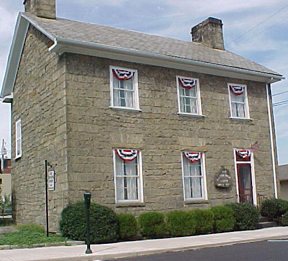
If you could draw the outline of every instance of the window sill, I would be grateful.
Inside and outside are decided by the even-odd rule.
[[[194,114],[184,113],[178,112],[178,115],[181,116],[190,117],[201,118],[205,118],[205,115],[198,114]]]
[[[201,199],[188,199],[184,201],[185,206],[186,205],[195,204],[208,204],[209,202],[209,200]]]
[[[235,121],[233,120],[237,121],[246,121],[251,122],[254,120],[250,118],[242,118],[238,117],[240,118],[234,117],[230,117],[230,121],[231,120]]]
[[[143,112],[141,111],[143,110],[134,108],[122,107],[110,106],[109,108],[116,110],[126,111],[141,112]]]
[[[22,155],[18,155],[20,156],[17,156],[13,159],[16,161],[20,159],[21,159]]]
[[[116,203],[115,207],[117,208],[130,207],[145,207],[145,203],[141,202],[135,202],[129,201],[131,202],[120,202]]]

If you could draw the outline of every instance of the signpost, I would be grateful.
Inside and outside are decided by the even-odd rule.
[[[90,224],[89,220],[90,216],[90,210],[89,212],[90,207],[91,197],[91,193],[89,192],[85,192],[84,195],[85,206],[86,218],[86,242],[87,246],[85,254],[91,254],[92,252],[90,246]]]

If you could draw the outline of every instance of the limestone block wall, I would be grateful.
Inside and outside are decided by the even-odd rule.
[[[27,223],[36,223],[44,226],[45,222],[45,178],[44,161],[47,160],[53,167],[56,172],[57,181],[56,190],[49,193],[49,201],[50,231],[55,231],[58,227],[59,214],[63,208],[67,203],[68,193],[67,170],[67,145],[66,122],[65,77],[65,67],[63,61],[54,54],[48,51],[51,42],[38,31],[30,27],[26,39],[22,57],[19,68],[15,85],[13,106],[12,111],[12,134],[13,148],[12,155],[13,159],[12,168],[12,182],[13,196],[16,213],[16,220],[18,224]],[[22,128],[22,157],[15,160],[15,122],[21,118]]]
[[[177,209],[203,208],[236,201],[236,186],[234,166],[233,148],[250,148],[251,144],[258,141],[260,145],[260,151],[254,155],[256,186],[257,192],[269,197],[273,196],[273,178],[271,160],[271,151],[268,120],[265,84],[251,81],[247,81],[151,66],[86,56],[70,54],[66,56],[67,62],[67,108],[69,195],[70,200],[75,201],[82,198],[85,190],[91,191],[93,201],[109,206],[119,212],[133,212],[137,214],[148,210],[167,211]],[[136,206],[115,205],[112,149],[128,147],[141,150],[143,167],[144,203]],[[205,152],[208,197],[208,201],[191,204],[184,203],[183,194],[181,164],[181,153],[184,150]],[[116,66],[138,70],[139,100],[141,112],[110,109],[110,102],[109,66]],[[177,75],[198,78],[200,82],[201,100],[204,117],[188,117],[178,115],[176,80]],[[247,84],[251,120],[235,120],[229,118],[230,113],[227,83]],[[220,170],[222,165],[231,172],[233,186],[229,189],[217,189],[214,185],[214,175]]]

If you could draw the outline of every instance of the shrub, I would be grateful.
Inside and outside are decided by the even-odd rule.
[[[121,240],[131,240],[136,238],[137,236],[138,229],[137,228],[137,223],[136,219],[133,215],[129,214],[117,214],[119,222],[119,235]]]
[[[152,238],[158,238],[162,237],[166,234],[167,230],[166,227],[165,218],[163,214],[158,212],[149,212],[139,215],[138,220],[140,231],[143,237]]]
[[[170,212],[167,216],[167,226],[169,233],[173,236],[186,236],[195,234],[196,221],[195,223],[195,221],[188,212],[180,211],[181,210],[177,210]]]
[[[283,199],[278,199],[272,198],[274,199],[268,199],[263,202],[261,206],[261,215],[268,218],[271,222],[272,220],[276,221],[280,221],[279,220],[283,214],[285,214],[288,210],[288,201],[282,200]]]
[[[90,209],[90,239],[91,243],[102,243],[113,242],[117,241],[118,237],[118,229],[119,229],[117,216],[112,210],[107,207],[97,204],[91,202]],[[85,241],[86,237],[86,219],[84,202],[78,202],[65,208],[64,208],[61,214],[60,227],[63,236],[74,240],[78,240]]]
[[[226,206],[217,206],[211,208],[214,214],[214,231],[217,232],[221,232],[232,231],[234,227],[235,223],[235,219],[233,215],[234,214],[232,209]]]
[[[249,230],[256,229],[257,227],[258,222],[259,218],[259,211],[253,205],[245,203],[233,203],[231,204],[227,204],[226,206],[230,207],[233,211],[235,220],[236,220],[234,229],[237,230]]]
[[[282,214],[281,221],[281,225],[286,226],[288,226],[288,212],[286,212],[283,216]]]
[[[191,215],[194,221],[195,219],[196,225],[196,234],[205,234],[213,232],[214,218],[214,214],[212,210],[208,209],[197,209],[189,211],[190,217]]]

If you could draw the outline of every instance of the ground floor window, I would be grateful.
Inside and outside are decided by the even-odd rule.
[[[137,150],[133,149],[114,149],[114,168],[115,186],[115,190],[116,202],[122,202],[133,201],[142,202],[142,195],[143,191],[142,186],[141,161],[141,152]]]
[[[193,152],[184,151],[182,154],[182,172],[183,182],[184,196],[184,200],[207,199],[206,180],[205,176],[204,159],[204,154],[199,152]]]

